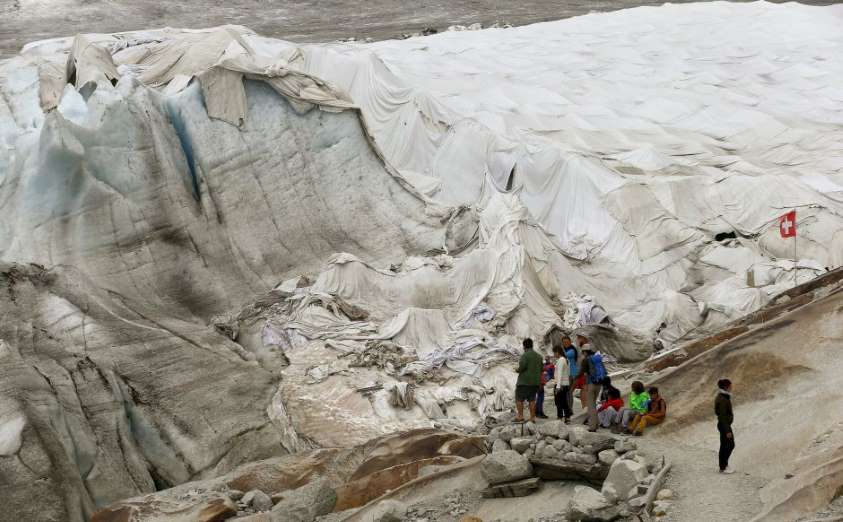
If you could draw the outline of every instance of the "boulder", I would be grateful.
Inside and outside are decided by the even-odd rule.
[[[673,494],[672,490],[668,489],[661,489],[657,494],[656,499],[659,500],[668,500],[673,498]]]
[[[232,500],[227,498],[217,498],[211,501],[201,509],[195,518],[196,522],[221,522],[235,516],[237,512],[236,506]]]
[[[551,445],[546,445],[539,456],[543,458],[552,459],[558,459],[560,455],[558,451]]]
[[[616,441],[614,445],[614,450],[619,454],[623,454],[630,451],[637,449],[637,444],[632,439],[624,438]]]
[[[520,431],[517,427],[513,425],[505,426],[498,429],[497,434],[497,438],[508,442],[514,437],[520,435]]]
[[[599,432],[590,432],[584,428],[580,427],[575,427],[569,431],[568,436],[569,441],[574,445],[582,448],[587,452],[596,454],[607,449],[613,448],[617,439],[613,435]]]
[[[271,497],[262,491],[255,489],[244,494],[241,500],[243,504],[249,506],[256,511],[267,511],[273,508],[273,503]]]
[[[670,501],[666,501],[658,501],[654,502],[653,507],[653,514],[657,516],[663,516],[667,515],[667,512],[671,505]]]
[[[534,451],[532,448],[528,448],[523,454],[528,460],[534,456]]]
[[[643,508],[646,505],[647,501],[646,495],[642,495],[630,499],[627,503],[630,507],[630,508],[637,509]]]
[[[240,517],[236,518],[236,522],[271,522],[271,514],[266,512],[249,515],[244,517]]]
[[[610,468],[609,473],[603,484],[602,491],[603,495],[611,501],[626,500],[629,498],[630,491],[637,487],[638,483],[645,479],[647,475],[646,467],[633,460],[621,459],[617,459]]]
[[[563,438],[567,437],[567,428],[562,420],[553,420],[552,421],[544,422],[537,425],[537,430],[540,435],[544,437]]]
[[[618,508],[611,503],[598,491],[592,488],[585,486],[576,486],[568,507],[568,518],[572,521],[610,521],[618,518]]]
[[[275,505],[271,512],[271,522],[313,522],[317,516],[325,515],[333,510],[336,503],[337,497],[335,490],[328,485],[327,481],[321,479],[316,479],[297,489],[285,493],[284,498]]]
[[[235,501],[240,500],[244,496],[244,492],[236,489],[232,489],[228,491],[228,497]]]
[[[648,474],[652,466],[652,463],[649,463],[647,459],[642,455],[641,454],[637,454],[634,459],[636,461],[643,466],[648,469]]]
[[[530,446],[535,440],[531,437],[520,437],[511,439],[510,444],[511,448],[516,451],[523,454]]]
[[[502,451],[511,450],[510,445],[505,441],[501,439],[495,439],[492,445],[492,453],[496,453]]]
[[[557,439],[552,444],[555,449],[563,454],[573,450],[573,446],[566,440],[562,439]]]
[[[408,508],[405,503],[395,500],[388,499],[382,501],[377,504],[372,512],[366,516],[366,520],[370,520],[373,522],[402,522],[406,517]]]
[[[509,450],[488,455],[481,463],[481,473],[486,480],[492,485],[515,481],[531,476],[533,471],[532,466],[527,458],[513,450]]]
[[[587,481],[596,485],[601,484],[608,474],[609,470],[607,466],[597,463],[584,463],[557,459],[533,458],[529,460],[533,466],[535,475],[545,480],[574,480]]]
[[[598,455],[598,459],[601,463],[606,465],[610,467],[618,457],[618,453],[613,449],[602,450]]]
[[[565,454],[564,456],[564,460],[571,462],[586,464],[595,464],[598,460],[596,456],[592,454],[577,452],[573,451]]]
[[[539,455],[543,452],[542,451],[547,444],[547,443],[543,441],[539,441],[536,445],[534,449],[535,454]]]
[[[540,487],[540,478],[533,477],[517,481],[491,486],[481,491],[483,498],[502,498],[521,497],[529,495],[535,491]]]

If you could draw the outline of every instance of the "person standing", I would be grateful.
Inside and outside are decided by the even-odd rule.
[[[516,418],[516,422],[524,422],[523,409],[523,404],[525,401],[529,403],[530,421],[535,423],[536,417],[536,400],[540,383],[543,364],[541,355],[534,351],[532,339],[527,338],[522,341],[524,353],[521,355],[517,369],[518,376],[515,393],[517,414]]]
[[[555,369],[556,382],[555,387],[554,399],[557,409],[557,419],[564,420],[565,424],[570,424],[570,419],[572,415],[570,388],[570,373],[568,360],[563,346],[557,346],[552,349],[557,358]]]
[[[562,338],[563,347],[569,370],[569,387],[568,410],[573,412],[573,408],[574,390],[577,389],[577,385],[579,380],[578,373],[578,362],[579,356],[576,347],[573,345],[569,336],[566,336]]]
[[[734,436],[732,429],[733,417],[733,412],[731,398],[732,382],[728,379],[722,379],[718,381],[718,391],[715,401],[715,413],[717,417],[717,428],[720,435],[719,462],[719,473],[732,474],[733,470],[729,466],[729,459],[735,447]]]
[[[547,419],[548,417],[544,412],[545,386],[549,380],[553,379],[553,374],[554,366],[549,355],[544,360],[540,381],[536,404],[536,415],[538,418]]]
[[[578,335],[577,340],[583,355],[582,362],[579,369],[579,376],[585,377],[586,381],[585,389],[582,391],[586,396],[586,403],[588,431],[593,432],[597,431],[598,426],[597,407],[597,402],[602,386],[602,377],[598,379],[595,374],[594,362],[592,358],[595,352],[585,336]]]

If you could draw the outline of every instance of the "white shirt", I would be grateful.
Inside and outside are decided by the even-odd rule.
[[[569,366],[566,358],[563,356],[556,360],[555,371],[554,375],[556,382],[555,388],[557,391],[561,389],[563,382],[567,383],[567,378],[569,374]]]

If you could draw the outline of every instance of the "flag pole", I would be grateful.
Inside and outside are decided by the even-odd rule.
[[[793,238],[794,258],[794,286],[795,288],[798,284],[797,274],[798,270],[797,245],[797,234],[794,234]],[[794,228],[796,223],[794,219]]]

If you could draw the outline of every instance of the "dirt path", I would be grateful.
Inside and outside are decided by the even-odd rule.
[[[650,438],[646,436],[635,440],[647,455],[664,455],[674,464],[664,487],[673,491],[675,497],[664,521],[677,522],[697,522],[704,520],[723,522],[744,522],[751,519],[760,511],[762,504],[758,491],[768,482],[764,479],[739,470],[731,475],[723,475],[717,472],[717,447],[705,448],[670,443],[657,438],[658,433],[654,432]]]
[[[718,436],[713,426],[701,423],[692,428],[695,433],[693,440],[705,440],[706,447],[677,443],[674,437],[660,438],[657,430],[635,440],[642,452],[649,457],[663,455],[672,462],[673,466],[664,487],[675,493],[668,513],[662,522],[697,522],[706,521],[729,522],[745,522],[752,519],[762,508],[759,490],[767,484],[767,480],[738,469],[733,475],[723,475],[718,472],[717,455]],[[544,407],[548,415],[555,419],[555,408],[552,401]],[[582,413],[576,400],[575,413]]]

